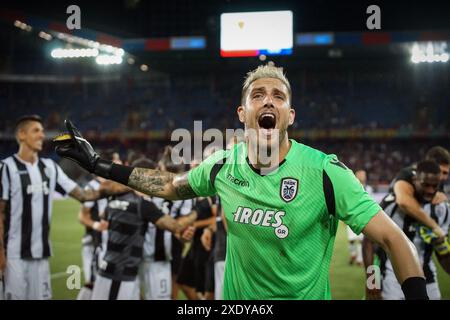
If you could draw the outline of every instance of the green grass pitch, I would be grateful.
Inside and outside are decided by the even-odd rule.
[[[70,199],[68,200],[59,200],[54,202],[54,206],[51,229],[51,236],[53,247],[53,256],[51,260],[53,299],[75,299],[78,293],[77,289],[67,289],[67,282],[69,275],[66,270],[71,265],[81,266],[81,240],[84,230],[78,221],[77,216],[80,205],[75,201]],[[333,299],[354,299],[359,300],[363,298],[364,292],[364,270],[360,267],[348,265],[349,253],[348,253],[345,229],[343,223],[339,227],[330,273],[332,293]],[[450,277],[439,266],[439,281],[443,299],[450,299]]]

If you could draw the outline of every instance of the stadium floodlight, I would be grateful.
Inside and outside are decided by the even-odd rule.
[[[449,55],[446,51],[448,45],[444,42],[429,42],[425,44],[414,43],[412,47],[411,54],[411,62],[416,64],[425,62],[430,63],[441,62],[445,63],[449,61]]]
[[[122,57],[114,55],[98,55],[96,59],[96,63],[100,65],[106,65],[117,64],[121,64],[123,61]]]
[[[99,43],[99,42],[63,33],[57,33],[56,36],[59,39],[68,42],[68,43],[97,49],[102,52],[107,54],[121,57],[124,56],[125,52],[122,48],[115,47],[110,45],[104,44]]]
[[[140,70],[144,72],[148,71],[148,66],[144,64],[143,64],[140,66]]]
[[[61,58],[79,58],[90,57],[94,57],[98,56],[99,52],[97,49],[67,49],[57,48],[51,51],[51,56],[58,59]]]
[[[39,37],[44,39],[48,41],[51,41],[53,37],[49,34],[43,31],[40,31],[38,35]]]
[[[15,20],[14,22],[14,26],[28,32],[31,32],[32,31],[32,27],[29,25],[28,25],[25,23],[18,20]]]

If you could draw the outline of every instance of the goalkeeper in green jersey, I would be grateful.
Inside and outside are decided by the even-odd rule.
[[[245,125],[246,141],[236,145],[230,150],[218,151],[205,160],[197,167],[183,174],[175,174],[154,170],[116,165],[99,157],[70,121],[65,122],[70,133],[55,138],[56,152],[61,156],[71,159],[92,173],[116,181],[150,195],[170,199],[184,199],[218,194],[221,199],[228,228],[228,234],[224,281],[223,299],[330,299],[329,268],[339,219],[349,225],[356,234],[363,233],[382,247],[390,255],[396,274],[407,299],[427,299],[424,276],[413,245],[403,233],[368,195],[352,172],[333,155],[328,155],[288,138],[287,129],[294,122],[295,112],[291,104],[291,88],[283,70],[272,65],[264,65],[249,73],[243,85],[241,103],[237,110],[238,118]]]

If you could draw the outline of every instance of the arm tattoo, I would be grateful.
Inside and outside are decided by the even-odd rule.
[[[175,188],[175,190],[180,200],[181,199],[188,199],[192,198],[197,197],[197,196],[192,188],[189,184],[188,177],[188,172],[186,172],[175,176],[173,184]]]
[[[173,173],[163,172],[159,170],[148,169],[142,168],[134,168],[129,178],[128,182],[128,186],[132,187],[132,188],[152,196],[159,196],[163,197],[165,188],[166,186],[170,185],[173,178]]]
[[[172,173],[149,169],[139,168],[135,168],[132,172],[129,179],[128,184],[132,188],[152,196],[155,196],[167,199],[175,200],[176,199],[188,199],[196,196],[189,184],[187,180],[187,173],[176,175]]]

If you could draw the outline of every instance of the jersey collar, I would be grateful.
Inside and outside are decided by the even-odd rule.
[[[264,174],[261,173],[261,169],[253,167],[249,160],[247,152],[247,146],[245,146],[245,156],[246,162],[251,170],[257,174],[261,176],[266,176],[270,174],[272,172],[276,170],[281,168],[284,164],[291,156],[294,152],[293,150],[295,147],[293,146],[297,143],[294,140],[290,139],[288,140],[291,142],[291,146],[289,150],[284,159],[280,162],[278,166],[274,167],[271,171],[267,172]]]

